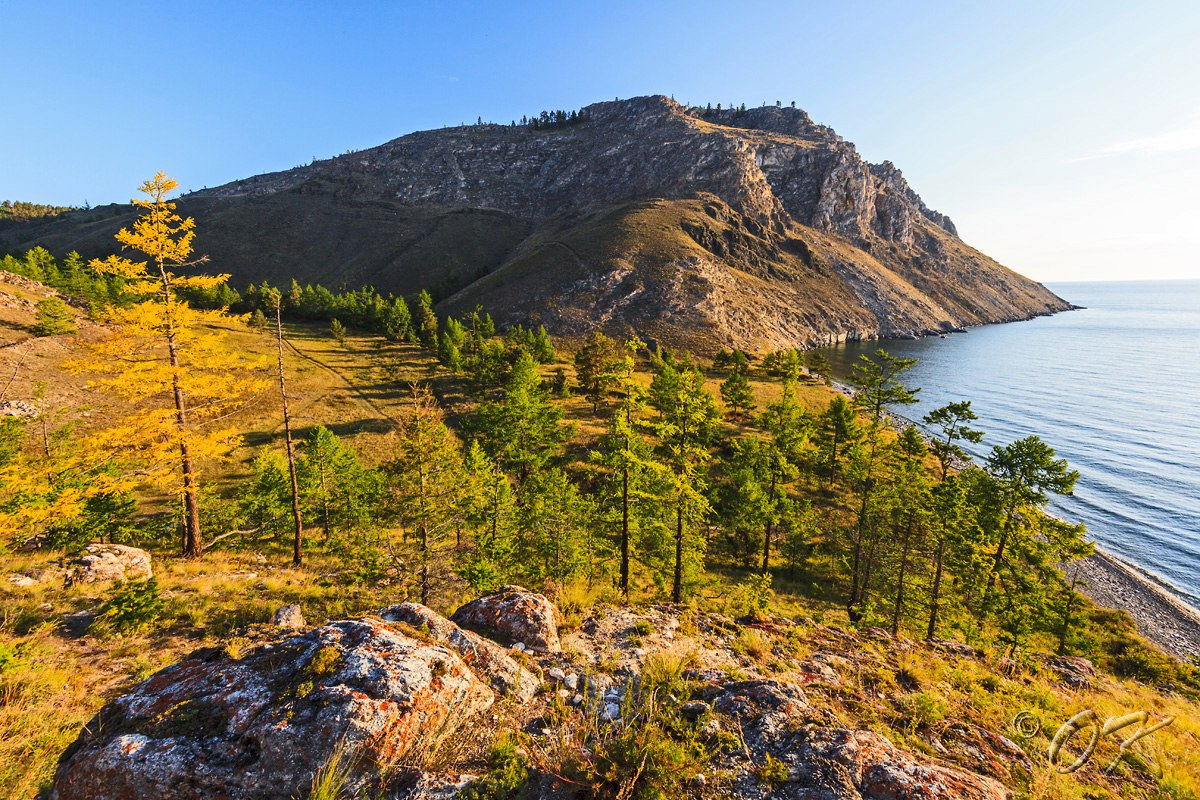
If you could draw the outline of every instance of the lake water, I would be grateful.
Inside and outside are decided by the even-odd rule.
[[[845,376],[857,355],[883,347],[895,355],[921,359],[907,374],[907,384],[922,387],[920,404],[897,410],[915,420],[932,408],[960,399],[970,399],[986,440],[970,449],[979,460],[994,446],[1034,434],[1044,439],[1081,474],[1073,497],[1054,498],[1050,509],[1062,518],[1083,523],[1100,546],[1154,577],[1194,606],[1200,606],[1200,281],[1175,281],[1048,284],[1062,298],[1087,308],[1024,322],[980,327],[965,333],[919,340],[854,343],[826,349],[838,376]]]

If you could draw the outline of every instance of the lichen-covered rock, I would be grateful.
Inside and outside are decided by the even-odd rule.
[[[350,754],[347,791],[365,790],[407,754],[428,751],[493,703],[494,694],[446,647],[419,642],[379,619],[338,621],[253,650],[236,660],[220,650],[201,651],[147,679],[128,694],[106,705],[61,758],[50,800],[124,800],[128,798],[252,800],[285,800],[305,794],[314,772],[341,747]]]
[[[1088,658],[1067,656],[1045,655],[1040,658],[1045,667],[1057,674],[1061,681],[1068,686],[1075,689],[1086,689],[1091,687],[1096,677],[1096,671],[1092,662]]]
[[[503,643],[520,642],[533,649],[545,652],[559,652],[561,648],[557,628],[558,609],[543,595],[534,593],[521,587],[509,585],[460,607],[450,619],[462,627],[474,630]]]
[[[717,765],[730,773],[732,794],[741,797],[773,797],[800,800],[836,798],[840,800],[1004,800],[1008,795],[1003,786],[991,778],[929,763],[896,749],[886,738],[872,732],[807,724],[813,717],[823,716],[809,705],[800,686],[773,680],[760,680],[705,687],[700,693],[711,700],[713,710],[732,722],[744,746],[719,757]],[[757,773],[768,754],[786,769],[787,777],[765,790]]]
[[[296,630],[303,629],[306,625],[300,606],[294,604],[290,604],[278,608],[273,616],[272,624],[277,627]]]
[[[419,629],[435,641],[453,648],[475,673],[487,679],[496,692],[523,702],[530,700],[539,689],[539,681],[512,658],[505,648],[457,625],[426,606],[418,603],[407,602],[381,610],[378,615],[385,620],[407,624]]]
[[[806,733],[802,746],[797,749],[798,777],[803,781],[805,770],[827,772],[821,762],[831,762],[845,769],[848,776],[864,800],[1006,800],[1010,795],[1002,784],[991,778],[926,762],[898,749],[884,737],[872,731],[825,728],[811,728]]]
[[[67,566],[66,583],[70,585],[146,579],[152,577],[151,558],[149,553],[139,548],[116,544],[90,544],[74,557]]]
[[[956,754],[962,758],[962,763],[970,763],[975,770],[1003,781],[1010,781],[1013,776],[1013,769],[1019,769],[1029,773],[1033,768],[1033,763],[1023,749],[1010,739],[967,722],[955,722],[945,728],[935,740],[935,745],[940,745],[942,751]]]

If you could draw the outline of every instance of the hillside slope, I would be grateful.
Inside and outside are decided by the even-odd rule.
[[[543,127],[480,125],[414,133],[372,149],[196,192],[181,199],[181,209],[198,220],[197,248],[238,283],[292,278],[346,287],[366,283],[400,293],[432,288],[450,312],[484,305],[503,323],[543,323],[570,336],[598,326],[612,333],[636,333],[702,351],[730,345],[748,348],[808,345],[875,336],[900,337],[1050,313],[1071,307],[1064,300],[963,243],[949,218],[928,208],[891,163],[867,164],[850,143],[793,108],[705,111],[656,96],[588,105],[578,124]],[[111,206],[66,214],[44,222],[0,224],[0,249],[20,250],[39,243],[56,252],[76,249],[88,257],[110,251],[112,231],[129,219],[128,208]]]

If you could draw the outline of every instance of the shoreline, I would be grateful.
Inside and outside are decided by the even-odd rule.
[[[1168,587],[1156,581],[1133,564],[1103,549],[1093,540],[1094,554],[1066,566],[1063,571],[1068,578],[1077,577],[1086,584],[1077,590],[1098,605],[1109,609],[1125,611],[1132,617],[1138,634],[1171,656],[1184,661],[1200,658],[1200,611],[1183,600]],[[914,426],[928,443],[930,436],[922,424],[893,411],[887,411],[886,415],[898,426]],[[833,388],[848,397],[853,397],[853,387],[840,381],[832,381]],[[956,464],[954,469],[961,469],[974,462],[970,460],[964,464]]]
[[[1111,609],[1127,611],[1133,619],[1139,634],[1170,655],[1185,661],[1200,656],[1200,612],[1142,573],[1134,566],[1096,545],[1093,555],[1069,565],[1064,572],[1070,577],[1077,577],[1088,584],[1078,590],[1098,605]]]

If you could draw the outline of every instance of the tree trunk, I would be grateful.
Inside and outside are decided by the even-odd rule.
[[[622,519],[621,542],[620,587],[626,601],[628,601],[630,589],[630,533],[629,526],[630,518],[629,495],[629,469],[628,460],[623,464],[622,485]]]
[[[1015,507],[1010,507],[1006,515],[1005,523],[993,559],[993,563],[978,610],[977,619],[982,620],[983,616],[988,608],[1002,561],[1004,551],[1006,547],[1015,514]]]
[[[944,538],[939,538],[934,558],[935,566],[935,572],[930,594],[930,610],[926,638],[931,639],[935,638],[939,611],[940,587],[942,578],[945,542]]]
[[[677,522],[675,540],[675,563],[672,599],[673,603],[680,603],[682,599],[683,557],[683,543],[684,530],[683,519],[684,515],[682,501],[677,509]]]
[[[293,566],[301,566],[303,559],[302,549],[303,527],[299,496],[298,481],[293,442],[285,383],[284,356],[281,318],[282,298],[280,298],[275,309],[277,336],[278,368],[278,377],[285,433],[285,443],[290,477],[292,509],[294,528],[293,551]]]
[[[326,469],[324,465],[320,466],[320,478],[322,498],[322,520],[324,541],[328,542],[331,534],[331,525],[329,495],[326,482]]]
[[[899,627],[903,609],[906,573],[912,535],[910,526],[906,526],[902,544],[901,558],[897,580],[897,592],[892,617],[891,632],[893,636],[899,636]]]
[[[770,565],[771,547],[773,531],[773,520],[768,516],[764,529],[764,539],[763,556],[761,570],[761,574],[765,575],[770,573]],[[772,471],[769,498],[774,501],[778,475],[776,472]]]
[[[199,557],[204,553],[201,535],[198,498],[198,484],[186,435],[187,423],[187,412],[185,398],[180,379],[178,351],[173,322],[173,301],[169,279],[163,261],[158,259],[165,308],[166,336],[172,376],[172,390],[176,413],[176,426],[179,436],[184,505],[184,522],[183,555],[187,557]]]

